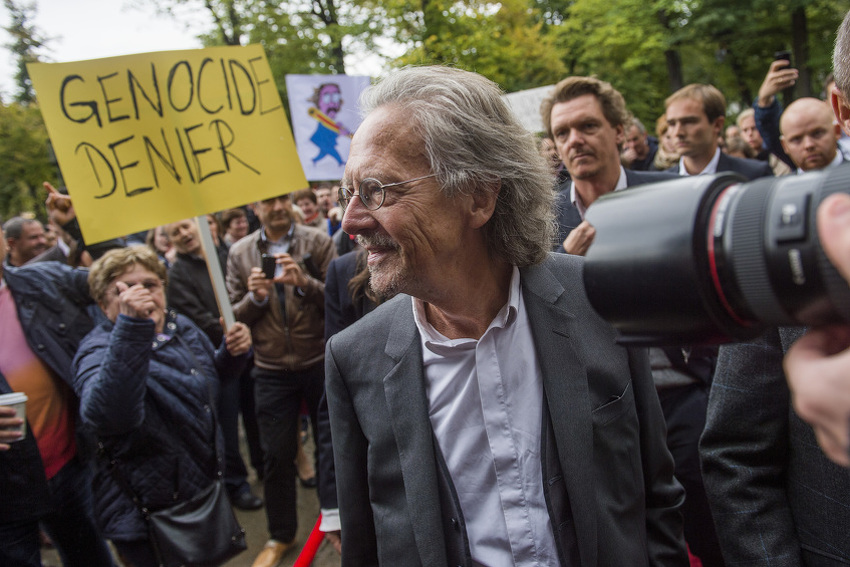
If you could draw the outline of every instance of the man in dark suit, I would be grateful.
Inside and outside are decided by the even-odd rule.
[[[346,210],[342,229],[356,235],[367,252],[371,288],[382,295],[400,294],[329,340],[326,353],[327,392],[336,468],[344,565],[430,566],[439,565],[687,565],[679,513],[684,493],[673,477],[673,463],[664,441],[664,424],[644,351],[616,347],[614,331],[591,310],[583,289],[580,257],[548,254],[553,232],[551,177],[532,140],[506,106],[496,85],[476,74],[452,68],[420,67],[397,71],[366,92],[360,104],[367,116],[354,136],[341,191]]]
[[[624,169],[620,162],[620,148],[623,144],[625,128],[631,121],[623,96],[608,83],[592,77],[575,76],[564,79],[556,85],[552,93],[541,103],[541,115],[548,134],[555,142],[556,148],[571,177],[559,186],[555,203],[558,231],[553,247],[556,252],[584,255],[592,242],[595,233],[593,227],[583,219],[585,211],[598,197],[617,190],[676,177],[668,173],[640,172]]]
[[[675,173],[634,171],[623,168],[619,156],[625,128],[632,123],[623,96],[608,83],[595,78],[576,76],[562,80],[540,106],[544,123],[574,179],[565,183],[556,197],[555,211],[558,222],[558,234],[554,247],[554,251],[583,255],[592,242],[594,229],[584,218],[584,210],[601,195],[643,184],[679,178]],[[650,349],[651,368],[668,429],[667,444],[674,458],[676,478],[685,486],[687,496],[683,509],[685,537],[692,551],[702,559],[705,567],[717,567],[723,564],[699,468],[698,443],[704,425],[709,385],[716,349],[689,349],[684,357],[680,348],[661,349]]]
[[[848,466],[848,422],[850,414],[847,347],[850,343],[850,326],[830,325],[809,330],[803,337],[803,328],[772,329],[754,341],[721,348],[706,428],[701,444],[704,473],[719,532],[723,535],[724,555],[730,563],[760,566],[774,565],[836,566],[850,564],[850,474],[839,465]],[[849,279],[847,252],[850,198],[839,192],[828,197],[818,208],[817,225],[819,239],[831,262]],[[837,88],[830,94],[835,116],[846,132],[850,128],[850,13],[838,30],[833,58]],[[786,384],[782,355],[787,352],[784,363],[792,390]]]
[[[707,422],[700,447],[704,479],[725,559],[729,565],[774,566],[837,566],[850,564],[850,473],[828,460],[818,446],[812,428],[801,420],[791,407],[791,399],[782,366],[783,355],[803,333],[803,328],[774,328],[758,339],[739,344],[721,347],[709,402]]]
[[[761,177],[774,176],[770,166],[765,162],[728,156],[720,151],[718,141],[724,126],[726,109],[725,98],[717,88],[711,85],[699,84],[690,84],[680,89],[665,100],[665,116],[681,156],[679,164],[666,170],[681,175],[711,174],[730,171],[740,174],[749,180]]]

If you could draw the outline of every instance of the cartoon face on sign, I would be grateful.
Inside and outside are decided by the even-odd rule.
[[[338,85],[333,83],[321,85],[318,90],[316,104],[317,102],[318,109],[333,119],[339,111],[343,102],[340,89]]]
[[[341,167],[345,163],[337,149],[337,136],[342,135],[351,137],[352,133],[342,124],[336,121],[335,119],[343,103],[340,87],[334,83],[325,83],[317,87],[313,96],[310,100],[315,106],[309,108],[308,112],[309,116],[318,122],[316,130],[309,140],[318,148],[319,152],[312,160],[314,165],[326,157],[333,157]]]

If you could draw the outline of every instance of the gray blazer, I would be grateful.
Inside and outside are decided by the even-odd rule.
[[[803,333],[801,328],[774,328],[758,339],[745,343],[721,347],[709,402],[707,420],[700,447],[704,480],[726,565],[745,565],[749,567],[833,567],[850,564],[850,473],[827,459],[818,446],[813,431],[793,411],[782,365],[783,353]]]
[[[673,475],[673,462],[666,447],[664,423],[644,349],[628,350],[614,345],[615,332],[592,311],[584,294],[581,257],[551,254],[543,265],[521,269],[521,284],[543,377],[545,399],[542,450],[544,491],[562,564],[571,566],[650,565],[687,565],[679,509],[685,494]],[[327,345],[326,376],[342,526],[343,565],[425,566],[471,565],[464,524],[451,481],[431,429],[422,363],[421,346],[409,296],[398,296],[332,338]]]

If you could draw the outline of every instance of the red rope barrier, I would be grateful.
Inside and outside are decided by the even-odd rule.
[[[321,523],[322,517],[320,514],[303,548],[295,562],[293,567],[309,567],[313,561],[319,547],[325,536],[324,532],[320,531],[319,527]]]

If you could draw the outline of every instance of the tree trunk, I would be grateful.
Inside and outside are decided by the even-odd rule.
[[[747,76],[741,63],[735,52],[727,49],[727,57],[737,85],[738,94],[740,98],[743,108],[747,108],[752,104],[753,98],[752,92],[749,87],[746,80]]]
[[[329,35],[331,42],[331,51],[334,60],[333,65],[335,73],[345,74],[344,51],[342,45],[342,37],[339,37],[338,31],[339,22],[335,4],[335,0],[314,0],[313,7],[313,13],[321,20],[324,25],[326,33]]]
[[[680,53],[674,49],[669,49],[665,51],[665,56],[668,74],[668,80],[671,92],[675,92],[684,86]]]
[[[435,7],[431,5],[431,0],[422,0],[423,28],[421,34],[424,60],[431,62],[438,63],[429,49],[429,45],[427,40],[438,28],[438,17],[433,13],[439,9],[439,5]]]
[[[682,69],[681,57],[674,44],[664,51],[668,75],[668,83],[670,87],[670,91],[674,92],[683,87],[684,83]],[[665,10],[659,10],[657,13],[658,20],[661,25],[668,33],[672,31],[670,26],[669,15]]]
[[[792,47],[794,55],[794,61],[799,72],[799,77],[794,92],[797,97],[807,97],[812,96],[811,73],[809,65],[809,52],[808,41],[807,18],[804,6],[800,6],[792,12],[791,20]],[[786,106],[792,101],[786,100],[785,102]]]

